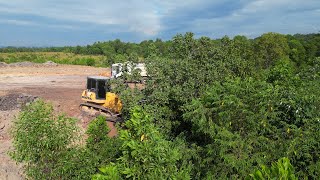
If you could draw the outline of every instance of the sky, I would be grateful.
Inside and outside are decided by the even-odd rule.
[[[91,44],[98,41],[107,41],[117,39],[128,42],[139,42],[146,40],[160,38],[166,40],[170,39],[178,33],[193,32],[196,37],[207,36],[213,38],[220,38],[226,35],[230,37],[237,35],[244,35],[253,38],[267,32],[276,32],[285,34],[306,33],[320,33],[320,0],[89,0],[0,0],[0,46],[70,46]]]

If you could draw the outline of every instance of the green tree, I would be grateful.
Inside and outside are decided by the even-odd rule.
[[[135,179],[191,179],[189,174],[190,168],[183,154],[184,147],[179,140],[175,141],[166,140],[165,136],[163,136],[158,127],[154,124],[151,116],[146,113],[141,107],[136,107],[132,109],[130,120],[126,121],[125,124],[126,129],[119,131],[120,137],[123,143],[120,148],[122,152],[121,157],[117,159],[114,163],[100,169],[101,173],[94,176],[93,179],[110,179],[110,177],[128,179],[126,178]]]
[[[264,34],[263,35],[255,39],[255,53],[260,62],[260,66],[263,68],[267,68],[274,65],[277,60],[287,57],[289,54],[289,47],[287,41],[286,36],[276,33],[270,33],[272,32]]]
[[[66,116],[57,116],[53,115],[53,107],[44,103],[43,101],[38,101],[28,106],[27,106],[25,110],[21,112],[15,123],[12,134],[14,139],[13,144],[15,149],[12,153],[12,157],[19,162],[25,162],[26,174],[31,177],[37,179],[55,179],[62,176],[64,172],[57,171],[60,158],[64,157],[70,148],[72,149],[74,146],[77,134],[74,133],[78,131],[75,125],[76,121],[75,119],[64,117]]]
[[[100,116],[95,119],[91,121],[86,132],[88,136],[87,140],[86,141],[86,146],[90,152],[96,156],[97,163],[102,164],[107,164],[119,158],[121,142],[119,138],[111,138],[107,136],[108,132],[110,131],[108,128],[105,117],[104,116]]]
[[[295,40],[290,40],[289,42],[290,52],[289,56],[291,60],[297,63],[297,65],[301,65],[301,64],[305,63],[306,57],[306,53],[305,49],[301,43],[300,42],[300,41],[293,39]]]

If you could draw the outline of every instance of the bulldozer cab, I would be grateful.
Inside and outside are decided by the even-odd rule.
[[[109,77],[99,76],[88,76],[87,79],[87,90],[90,92],[94,92],[96,95],[96,99],[106,99],[106,92],[110,92],[111,90],[110,79]]]

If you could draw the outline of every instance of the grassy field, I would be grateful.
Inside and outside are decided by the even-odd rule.
[[[105,56],[93,55],[80,55],[72,53],[56,52],[18,52],[16,53],[0,53],[0,62],[12,63],[19,62],[27,61],[37,63],[43,63],[48,61],[52,61],[59,64],[66,64],[81,65],[96,66],[100,67],[104,66],[108,66],[108,65],[105,60],[106,58]]]

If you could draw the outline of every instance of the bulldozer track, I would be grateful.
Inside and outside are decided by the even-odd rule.
[[[110,115],[109,118],[107,115],[106,120],[106,121],[117,122],[122,122],[121,114],[114,113],[109,109],[102,106],[86,102],[84,103],[82,103],[79,105],[80,111],[82,107],[85,106],[90,108],[94,108],[98,112],[102,112],[106,113]]]

